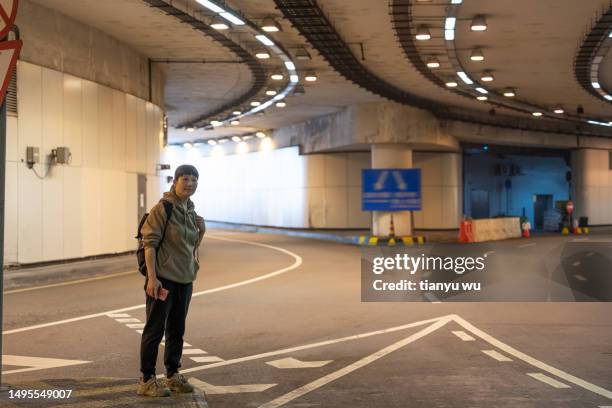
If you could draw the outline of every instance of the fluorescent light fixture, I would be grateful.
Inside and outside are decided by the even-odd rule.
[[[217,120],[214,120],[209,123],[214,127],[217,127],[222,125],[223,124],[222,122]]]
[[[488,94],[488,91],[485,89],[481,87],[474,88],[477,89],[475,90],[482,94]]]
[[[234,116],[235,115],[240,115],[243,113],[241,112],[242,111],[236,110],[232,112]]]
[[[446,86],[450,88],[457,87],[458,85],[456,81],[447,81],[445,84]]]
[[[461,78],[463,82],[469,85],[472,85],[473,83],[473,82],[465,72],[461,71],[456,74]]]
[[[454,17],[447,17],[445,20],[445,30],[454,30],[455,28],[456,22],[456,18]]]
[[[426,65],[429,68],[438,68],[440,67],[440,63],[437,57],[431,57],[427,60]]]
[[[601,85],[597,82],[592,82],[592,87],[596,89],[600,89],[601,87]]]
[[[506,97],[512,97],[516,96],[516,92],[514,88],[507,88],[503,91],[503,95]]]
[[[481,62],[479,61],[484,61],[485,58],[483,53],[481,49],[474,49],[471,54],[469,58],[473,61]]]
[[[266,90],[265,94],[268,96],[273,96],[277,94],[277,91],[272,89],[267,89],[269,90]]]
[[[238,136],[234,136],[230,139],[235,142],[240,142],[242,139]]]
[[[297,74],[294,74],[290,75],[290,81],[291,83],[295,83],[299,82],[299,76]]]
[[[486,31],[488,27],[487,24],[485,17],[482,15],[476,15],[473,19],[470,27],[472,32],[473,31]]]
[[[257,40],[258,40],[262,43],[267,46],[273,46],[275,45],[273,41],[272,41],[266,36],[261,34],[255,36]]]
[[[235,126],[239,125],[240,123],[240,121],[238,120],[232,120],[231,122],[230,120],[230,125]]]
[[[270,58],[270,54],[267,50],[263,49],[261,49],[256,51],[255,56],[259,59],[268,59]]]
[[[478,95],[476,99],[480,101],[486,101],[488,98],[489,97],[482,95]]]
[[[309,82],[313,82],[317,81],[318,77],[317,78],[316,72],[312,71],[308,71],[305,75],[305,81]]]
[[[278,94],[273,97],[273,100],[276,101],[284,99],[286,95],[281,93],[282,94]]]
[[[236,25],[245,25],[245,22],[236,16],[228,12],[222,12],[221,11],[220,16],[227,20]]]
[[[431,39],[431,34],[428,27],[426,25],[422,25],[417,28],[417,30],[415,38],[422,41]]]
[[[609,35],[609,38],[612,38],[612,30]]]
[[[262,25],[261,27],[263,31],[268,32],[277,32],[281,30],[280,24],[275,20],[269,17],[263,20]]]
[[[449,41],[453,41],[455,38],[455,30],[444,30],[444,32],[445,40]]]
[[[276,107],[281,108],[283,108],[287,106],[286,102],[282,101],[280,101],[276,103]]]
[[[599,122],[599,121],[592,120],[588,120],[587,123],[595,125],[610,127],[612,127],[612,123]]]
[[[189,127],[185,130],[188,132],[194,132],[195,130],[195,128],[193,127]]]
[[[193,144],[189,142],[185,142],[183,145],[183,147],[188,148],[186,149],[191,149],[193,146]]]
[[[553,111],[556,114],[562,114],[564,113],[564,109],[560,106],[556,107],[555,107]]]
[[[250,105],[254,107],[260,106],[261,104],[261,102],[257,101],[254,101],[250,102]]]
[[[209,139],[207,143],[212,146],[217,145],[217,141],[213,139]]]
[[[294,70],[296,69],[295,64],[291,61],[285,61],[284,63],[287,69],[290,70]]]
[[[206,0],[196,0],[196,2],[207,8],[215,13],[220,13],[225,12],[225,10],[214,3],[210,1]]]
[[[537,112],[532,112],[532,115],[535,117],[541,117],[543,115],[542,112],[539,112],[535,111]]]
[[[229,25],[224,21],[218,17],[216,15],[211,21],[210,26],[215,29],[218,30],[225,30],[229,29]]]
[[[262,139],[260,138],[265,138],[266,136],[265,132],[259,131],[255,133],[256,137]]]
[[[484,71],[486,72],[483,72],[480,79],[484,82],[490,82],[494,80],[494,78],[493,74],[489,71]]]
[[[283,74],[279,73],[274,73],[269,77],[273,80],[282,80],[284,78]]]
[[[458,4],[462,4],[462,1],[464,0],[451,0],[451,4],[458,5]]]
[[[607,100],[608,100],[612,101],[612,96],[607,94],[602,96]]]

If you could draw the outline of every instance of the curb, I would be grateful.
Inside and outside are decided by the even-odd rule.
[[[424,245],[427,241],[425,236],[415,236],[393,237],[362,236],[359,236],[358,239],[357,244],[361,246],[394,246],[398,245],[407,246],[420,245]]]

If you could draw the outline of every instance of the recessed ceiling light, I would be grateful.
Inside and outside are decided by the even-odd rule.
[[[230,125],[236,126],[240,124],[240,121],[238,120],[232,120],[230,123]]]
[[[437,57],[431,57],[427,60],[426,64],[428,68],[438,68],[440,67],[440,63]]]
[[[212,120],[210,123],[213,127],[217,127],[222,125],[223,123],[220,121],[216,120]]]
[[[476,99],[480,101],[486,101],[488,98],[489,97],[482,95],[478,95]]]
[[[597,82],[592,82],[592,87],[596,89],[600,89],[601,87],[601,85]]]
[[[234,116],[235,115],[240,115],[243,113],[241,112],[242,111],[236,110],[232,112]]]
[[[488,28],[486,20],[484,16],[482,15],[476,15],[473,19],[471,24],[470,27],[472,31],[484,31]]]
[[[475,49],[471,52],[470,59],[473,61],[479,62],[484,61],[485,58],[482,50],[478,48],[476,49]]]
[[[265,138],[266,136],[265,132],[259,131],[255,133],[256,137],[262,139],[260,138]]]
[[[285,77],[281,73],[277,72],[278,73],[274,73],[269,77],[273,80],[281,80]]]
[[[556,114],[562,114],[564,113],[564,109],[560,106],[556,107],[555,107],[553,111]]]
[[[532,112],[532,115],[536,117],[541,117],[543,115],[542,112]]]
[[[607,100],[608,100],[612,101],[612,96],[607,94],[602,96]]]
[[[235,142],[240,142],[242,139],[238,136],[234,136],[230,139]]]
[[[281,31],[281,27],[279,23],[275,20],[272,18],[268,17],[263,20],[262,25],[261,27],[263,31],[268,32],[276,32]]]
[[[313,82],[317,81],[318,77],[317,78],[316,72],[312,71],[308,71],[305,76],[304,79],[308,82]]]
[[[452,81],[447,81],[445,84],[446,86],[451,88],[453,87],[457,87],[458,85],[459,84],[455,81],[450,80]]]
[[[283,108],[287,106],[286,102],[282,101],[280,101],[276,103],[276,107]]]
[[[194,132],[195,130],[195,128],[193,127],[189,127],[185,130],[188,132]]]
[[[503,95],[507,97],[512,97],[516,96],[516,92],[514,88],[507,88],[503,91]]]
[[[431,34],[428,27],[426,25],[422,25],[417,28],[417,30],[415,38],[422,41],[431,39]]]
[[[193,147],[193,144],[189,142],[185,142],[183,145],[183,147],[187,148],[189,149]]]
[[[250,105],[254,107],[258,107],[257,106],[261,105],[261,102],[257,101],[253,101],[249,103],[251,104]]]
[[[217,144],[217,141],[213,139],[209,139],[207,143],[208,143],[208,144],[213,146]]]
[[[259,59],[268,59],[270,58],[270,54],[267,50],[263,49],[258,49],[255,54],[255,56]]]
[[[489,82],[494,81],[494,77],[492,73],[489,71],[484,71],[481,76],[481,81],[485,82]]]
[[[225,30],[229,29],[229,25],[224,21],[217,16],[214,16],[210,24],[211,27],[217,30]]]
[[[451,4],[457,5],[458,4],[462,4],[462,1],[464,0],[451,0]]]
[[[266,90],[265,94],[269,96],[273,96],[277,94],[277,91],[273,89],[270,89]]]

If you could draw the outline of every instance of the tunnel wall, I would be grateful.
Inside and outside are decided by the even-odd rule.
[[[147,174],[147,202],[156,202],[159,197],[159,182],[156,172],[163,137],[162,120],[163,114],[160,108],[140,98],[62,72],[21,61],[18,65],[18,116],[8,116],[7,132],[6,201],[5,218],[5,263],[32,263],[135,250],[138,209],[137,174]],[[50,149],[66,145],[72,152],[72,162],[68,165],[54,165],[48,170]],[[24,163],[27,146],[39,146],[41,164],[34,165],[38,174],[47,176],[41,180]]]
[[[584,216],[589,217],[589,225],[612,225],[612,172],[610,165],[610,150],[586,149],[579,149],[572,152],[573,196],[575,203],[575,215],[578,217]]]

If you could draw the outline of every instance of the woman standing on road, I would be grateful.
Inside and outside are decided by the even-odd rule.
[[[137,389],[138,395],[159,397],[170,396],[172,391],[182,393],[193,392],[193,388],[178,371],[181,366],[181,360],[186,317],[192,293],[192,283],[195,279],[199,267],[197,251],[205,231],[204,219],[196,214],[193,203],[189,198],[196,192],[199,175],[197,169],[190,165],[181,165],[176,169],[172,187],[152,209],[141,229],[145,251],[147,274],[145,285],[146,297],[146,323],[142,334],[140,351],[142,376]],[[165,332],[164,364],[167,372],[165,381],[157,381],[155,374],[155,369],[159,345]],[[166,207],[172,208],[168,219]]]

